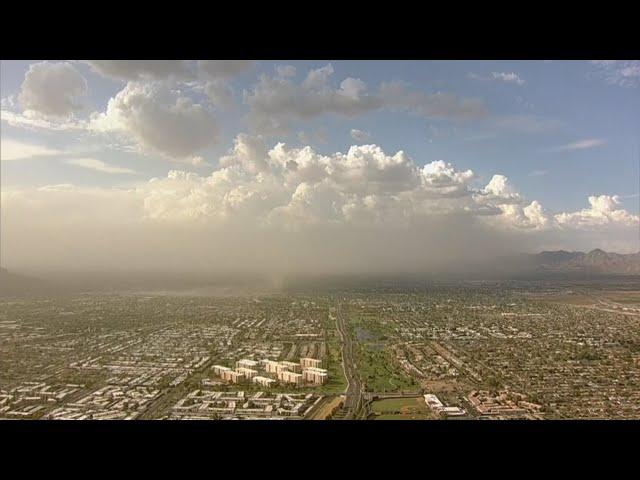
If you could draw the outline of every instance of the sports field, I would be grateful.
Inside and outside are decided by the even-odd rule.
[[[396,398],[379,400],[372,403],[370,410],[374,420],[426,420],[439,418],[427,407],[423,397],[413,397],[409,398]]]

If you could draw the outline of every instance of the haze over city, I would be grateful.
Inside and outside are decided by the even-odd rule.
[[[640,136],[640,61],[332,61],[164,60],[2,61],[0,68],[1,127],[0,336],[0,420],[260,420],[311,421],[451,421],[499,420],[640,419]],[[157,438],[178,437],[191,448],[200,442],[229,464],[214,442],[231,444],[249,460],[262,440],[286,447],[269,458],[321,462],[338,445],[354,464],[366,463],[339,434],[316,450],[299,431],[279,444],[261,421],[254,437],[232,424],[239,437],[208,430],[205,442],[174,432]],[[422,434],[416,445],[444,445],[460,458],[483,442],[506,459],[504,447],[482,435],[459,434],[451,443],[437,432]],[[389,436],[377,434],[378,447],[386,450]],[[534,451],[505,435],[521,452]]]
[[[178,272],[343,273],[444,271],[511,255],[561,249],[629,253],[640,251],[638,197],[640,109],[640,63],[633,61],[218,61],[2,61],[1,68],[1,221],[1,265],[11,271],[161,271]]]

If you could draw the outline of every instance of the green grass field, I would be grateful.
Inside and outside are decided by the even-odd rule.
[[[385,399],[376,401],[371,404],[370,408],[375,420],[425,420],[437,418],[425,403],[423,397]]]
[[[404,390],[416,389],[417,385],[413,379],[404,374],[394,362],[390,353],[383,349],[380,349],[368,344],[357,344],[355,348],[358,370],[366,386],[366,391],[377,392],[394,392]]]
[[[332,339],[327,342],[327,368],[329,376],[328,382],[322,387],[322,391],[328,394],[338,394],[343,393],[347,385],[342,366],[341,359],[341,347],[339,341]]]
[[[382,414],[384,415],[375,416],[372,420],[434,420],[434,417],[428,415],[416,414],[407,415],[401,414]]]
[[[354,351],[357,367],[366,390],[370,392],[398,392],[404,390],[414,390],[418,388],[417,383],[401,369],[399,365],[395,362],[388,345],[388,336],[391,330],[381,323],[380,315],[359,311],[350,316],[348,327],[354,343]]]

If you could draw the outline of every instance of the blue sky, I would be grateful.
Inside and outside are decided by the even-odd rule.
[[[371,141],[389,152],[403,150],[419,163],[444,160],[462,168],[471,168],[487,180],[497,171],[509,177],[528,198],[544,198],[547,207],[556,210],[581,208],[587,196],[598,192],[625,196],[638,194],[638,168],[640,152],[640,94],[637,88],[609,84],[592,64],[582,61],[328,61],[259,62],[233,81],[236,104],[234,111],[221,113],[219,123],[222,129],[221,142],[203,153],[214,159],[231,147],[235,133],[248,130],[243,122],[242,90],[251,88],[260,73],[272,74],[276,65],[291,64],[297,67],[296,80],[301,80],[308,70],[333,64],[335,82],[347,77],[359,78],[373,86],[385,81],[401,80],[424,92],[442,91],[484,100],[490,115],[485,121],[456,123],[434,119],[428,119],[405,113],[375,112],[354,118],[330,114],[297,123],[290,133],[279,135],[273,139],[298,144],[297,132],[309,132],[310,144],[323,153],[343,151],[354,143],[349,133],[353,127],[370,133]],[[129,178],[113,178],[35,158],[31,161],[3,163],[2,185],[62,183],[103,184],[110,182],[128,182]],[[108,101],[122,88],[122,82],[101,77],[85,65],[78,63],[77,68],[88,80],[90,87],[85,103],[88,109],[104,110]],[[142,173],[152,176],[161,175],[173,166],[170,161],[106,151],[101,157],[114,163],[131,164]],[[35,61],[3,61],[0,97],[5,98],[18,94],[26,72]],[[2,137],[33,140],[47,144],[64,146],[79,141],[75,137],[27,131],[2,123]],[[547,122],[552,124],[545,130],[529,132],[491,126],[491,117],[516,116],[531,118],[543,125]],[[556,148],[586,139],[603,139],[606,143],[597,147],[577,150],[560,150]],[[515,73],[525,82],[521,85],[490,78],[493,72]],[[323,127],[327,133],[322,141],[315,139],[312,132]],[[638,212],[637,202],[628,202],[627,209]]]
[[[228,154],[249,173],[264,161],[238,159],[244,144],[239,133],[259,140],[267,152],[281,141],[293,150],[308,146],[318,155],[331,157],[356,145],[376,145],[390,158],[402,150],[416,170],[440,160],[458,172],[474,171],[463,187],[469,196],[489,198],[493,176],[506,176],[509,185],[499,193],[519,196],[491,206],[501,216],[520,218],[529,230],[549,230],[523,209],[515,212],[506,205],[540,202],[552,224],[562,223],[560,230],[586,223],[618,227],[619,218],[629,231],[639,211],[640,117],[640,62],[528,61],[277,61],[201,63],[191,62],[141,65],[134,61],[110,62],[44,62],[34,61],[2,61],[1,78],[3,156],[1,186],[5,193],[65,184],[87,189],[136,189],[155,177],[163,179],[173,170],[193,173],[201,181],[229,166],[218,160]],[[589,196],[599,197],[614,210],[577,215],[589,206]],[[328,174],[326,179],[343,195],[354,193]],[[209,197],[196,211],[217,211],[218,205]],[[282,196],[294,195],[295,189],[283,180]],[[389,189],[384,194],[397,201],[397,193]],[[629,216],[608,213],[623,209]],[[376,164],[378,175],[387,167]],[[575,216],[563,221],[562,213]]]

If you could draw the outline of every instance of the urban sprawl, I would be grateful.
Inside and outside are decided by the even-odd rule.
[[[513,419],[640,418],[640,292],[626,284],[597,287],[566,282],[514,282],[504,285],[481,282],[405,289],[375,288],[324,293],[296,293],[247,297],[217,297],[141,294],[87,294],[56,298],[1,300],[0,305],[0,419],[197,419],[201,420],[234,419],[415,419]]]

